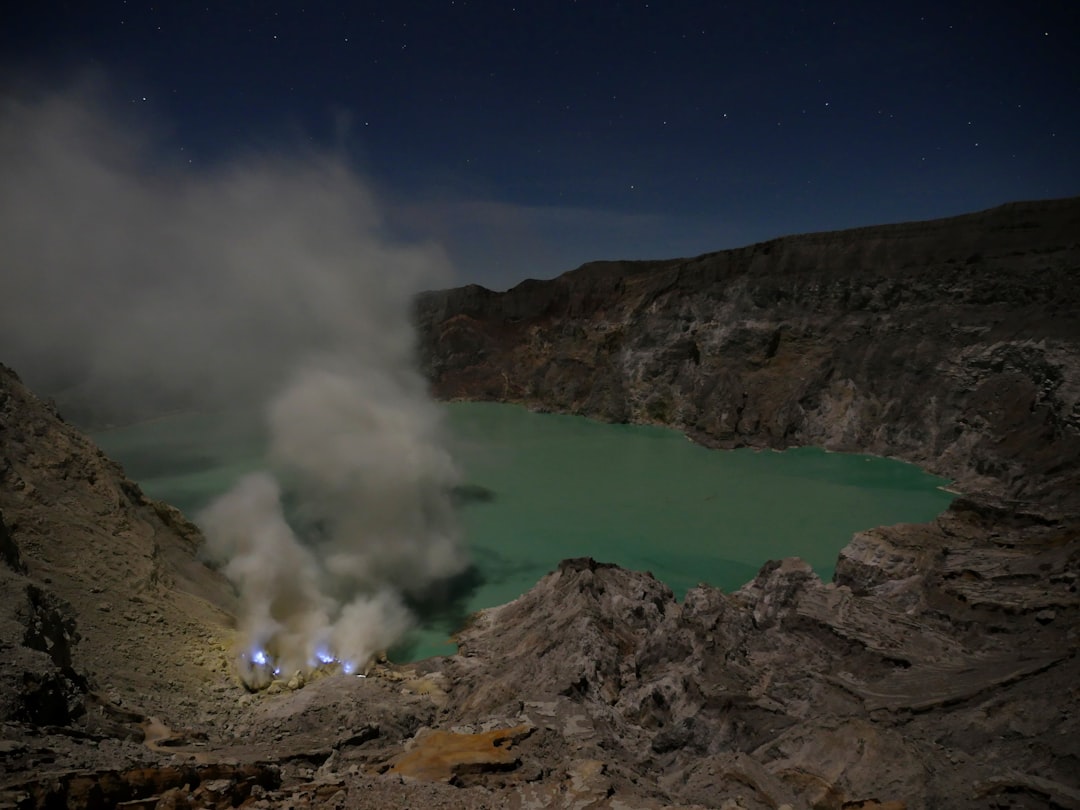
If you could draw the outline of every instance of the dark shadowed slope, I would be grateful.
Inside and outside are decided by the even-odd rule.
[[[52,724],[91,723],[116,708],[135,716],[152,712],[177,722],[202,710],[188,692],[208,689],[226,674],[224,647],[231,622],[232,590],[226,580],[196,559],[202,534],[173,507],[147,498],[116,463],[104,457],[91,441],[59,418],[52,408],[29,392],[10,369],[0,364],[0,536],[3,546],[3,609],[9,632],[3,637],[3,690],[1,719],[30,719]],[[216,649],[216,660],[204,667],[191,664],[205,649]],[[25,670],[11,664],[25,660]]]

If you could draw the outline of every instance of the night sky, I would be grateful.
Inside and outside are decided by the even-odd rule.
[[[958,214],[1016,200],[1080,194],[1080,2],[762,2],[758,3],[469,0],[341,3],[77,1],[7,3],[0,26],[0,59],[6,88],[61,86],[87,78],[105,87],[116,113],[155,131],[156,161],[196,173],[250,152],[331,151],[345,158],[377,193],[389,227],[403,237],[439,241],[452,259],[457,279],[503,289],[526,277],[550,277],[592,259],[673,257],[738,246],[785,234]]]

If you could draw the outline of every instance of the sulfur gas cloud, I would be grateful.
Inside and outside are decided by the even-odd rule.
[[[332,659],[351,670],[396,641],[411,623],[407,601],[466,567],[449,498],[458,473],[442,442],[440,415],[416,369],[410,311],[414,293],[447,280],[447,262],[437,247],[397,242],[386,233],[376,197],[345,161],[330,153],[252,154],[199,169],[168,161],[168,143],[111,111],[102,83],[86,82],[61,91],[8,93],[0,104],[0,237],[4,246],[0,291],[0,356],[30,382],[98,422],[153,414],[176,408],[255,408],[267,431],[266,468],[245,478],[197,517],[207,536],[207,549],[235,584],[241,599],[239,663],[247,683],[259,687],[278,671],[308,670]]]

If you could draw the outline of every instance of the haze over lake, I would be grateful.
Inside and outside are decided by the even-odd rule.
[[[824,579],[831,577],[837,554],[854,532],[875,526],[929,520],[945,509],[953,496],[940,488],[947,482],[907,463],[857,454],[835,454],[808,448],[777,452],[707,450],[675,431],[653,426],[611,425],[571,416],[533,413],[521,407],[489,403],[455,403],[445,405],[452,453],[464,472],[465,484],[459,492],[460,520],[475,569],[451,588],[450,604],[421,606],[423,627],[391,657],[400,660],[453,651],[446,639],[471,612],[517,598],[566,557],[587,556],[654,573],[679,595],[702,581],[731,592],[749,580],[766,560],[802,556]],[[263,444],[259,419],[186,414],[99,433],[94,438],[152,496],[173,503],[192,517],[245,473],[261,468]]]

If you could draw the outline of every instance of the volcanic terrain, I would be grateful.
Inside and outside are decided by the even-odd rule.
[[[1080,807],[1080,199],[1013,204],[953,219],[790,237],[684,260],[592,263],[550,281],[528,281],[502,294],[475,287],[428,293],[416,303],[422,364],[438,397],[501,400],[610,420],[661,423],[717,447],[809,445],[895,456],[954,479],[961,496],[932,523],[876,528],[852,537],[827,584],[797,558],[771,562],[735,594],[698,586],[680,602],[655,578],[588,559],[567,560],[520,599],[475,615],[459,636],[459,654],[406,665],[376,660],[363,676],[285,673],[264,691],[248,692],[232,670],[235,597],[227,580],[200,560],[200,530],[176,510],[151,498],[5,366],[0,373],[0,807],[260,807],[891,808]]]

